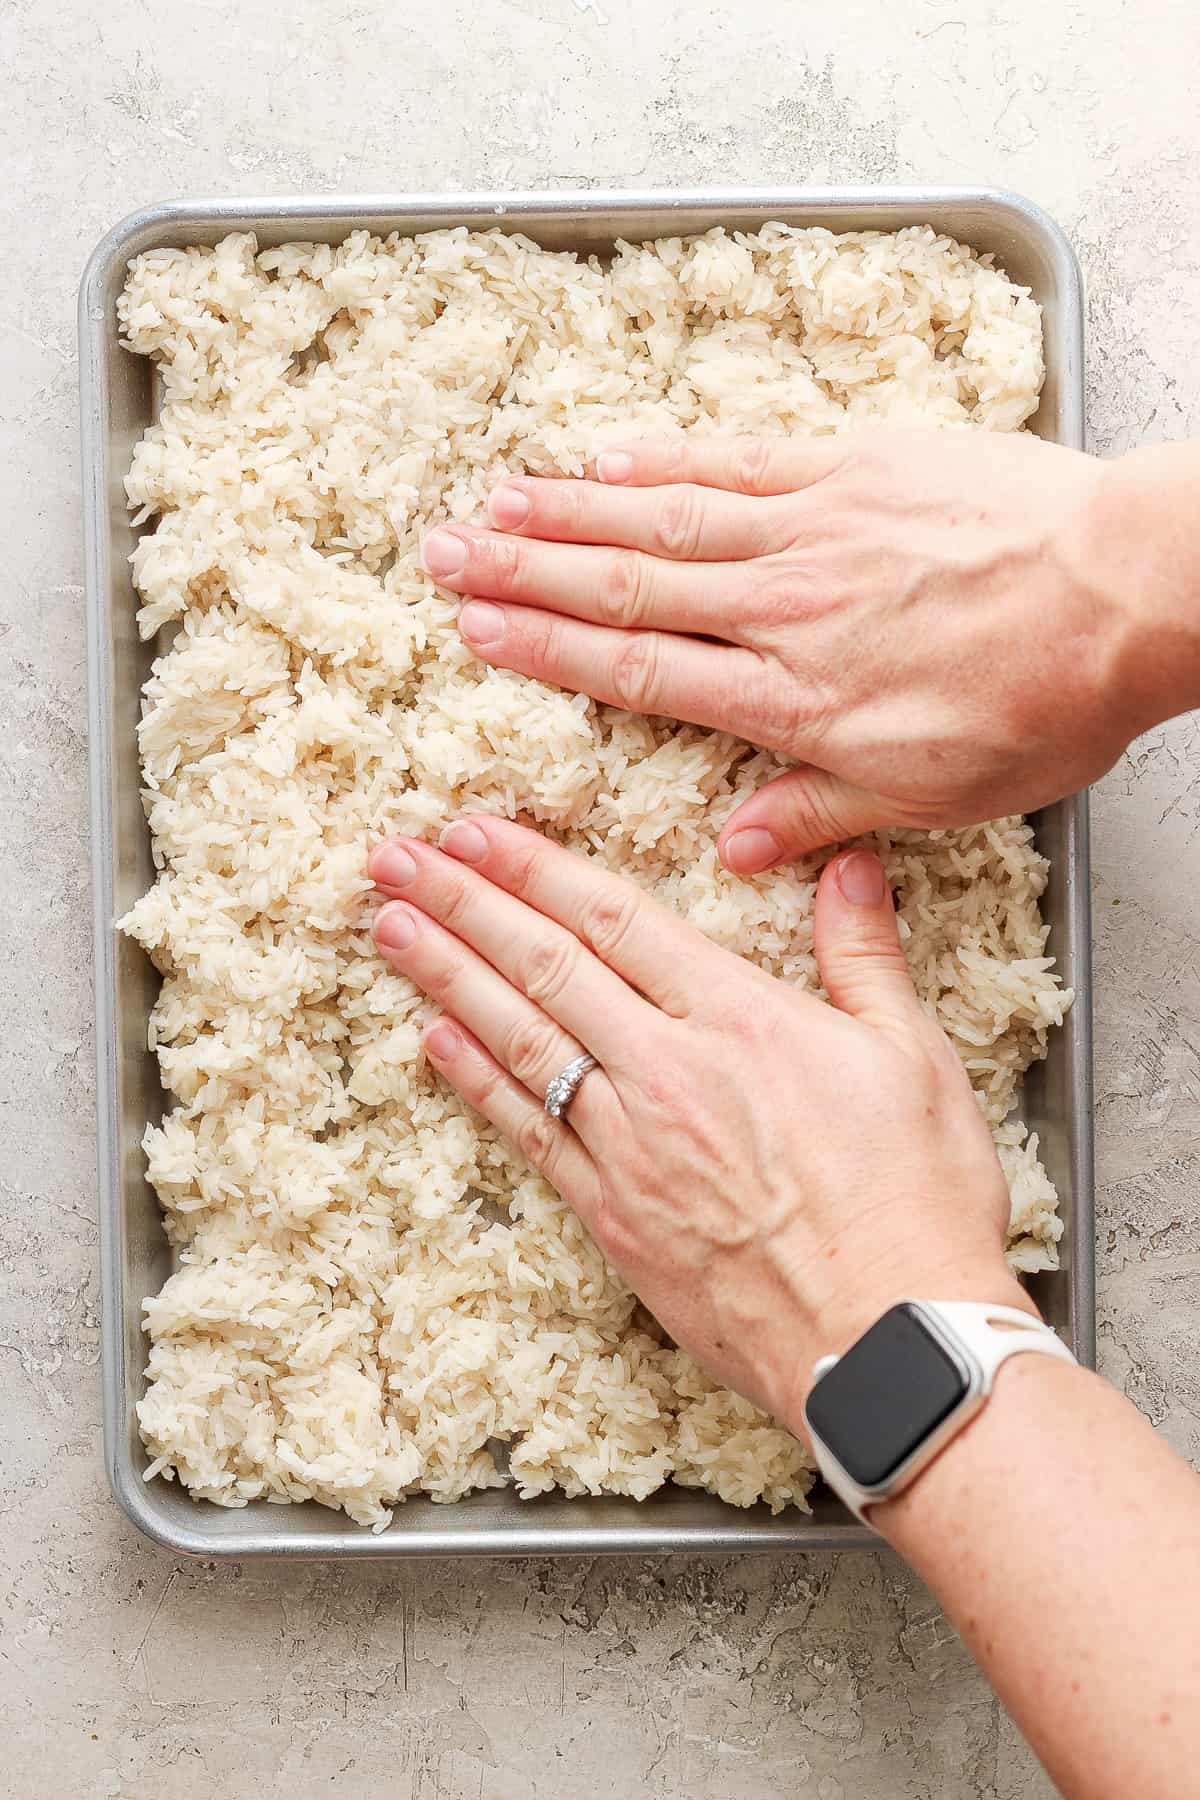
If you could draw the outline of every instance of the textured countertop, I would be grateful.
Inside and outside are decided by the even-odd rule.
[[[672,0],[301,0],[289,10],[258,0],[0,0],[0,216],[7,253],[0,275],[0,917],[0,1516],[0,1795],[218,1800],[245,1794],[434,1800],[765,1799],[1012,1799],[1051,1792],[925,1590],[892,1556],[279,1568],[177,1562],[139,1539],[110,1503],[101,1466],[86,796],[86,715],[73,308],[78,271],[101,230],[135,206],[177,194],[830,181],[978,181],[1020,188],[1052,210],[1076,242],[1089,284],[1090,428],[1099,451],[1200,432],[1200,208],[1200,14],[1185,0],[1013,0],[1002,9],[973,0],[849,0],[821,10],[781,0],[727,6]],[[1200,979],[1193,909],[1200,886],[1200,791],[1190,719],[1137,744],[1094,796],[1102,1365],[1183,1452],[1200,1461],[1200,1171]]]

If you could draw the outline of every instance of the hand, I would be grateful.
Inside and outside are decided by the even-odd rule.
[[[435,1067],[551,1181],[663,1326],[710,1371],[796,1431],[812,1365],[819,1353],[841,1350],[894,1300],[911,1293],[1031,1306],[1002,1258],[1009,1197],[988,1131],[954,1050],[917,1001],[899,945],[893,909],[879,860],[865,850],[848,851],[825,868],[815,908],[816,955],[831,1007],[722,949],[635,886],[528,830],[486,815],[451,824],[439,849],[413,839],[392,839],[373,850],[369,871],[390,902],[375,917],[375,940],[384,957],[446,1009],[425,1031],[425,1048]],[[598,1059],[560,1123],[543,1111],[544,1087],[584,1047]]]
[[[800,763],[743,804],[724,826],[719,847],[727,867],[744,874],[889,823],[933,829],[1033,809],[1094,780],[1160,712],[1140,686],[1132,648],[1147,595],[1114,579],[1122,558],[1108,541],[1116,515],[1114,466],[1025,436],[939,431],[882,432],[804,440],[684,438],[599,456],[595,480],[509,479],[489,496],[490,530],[444,526],[425,539],[425,565],[443,587],[481,598],[462,608],[460,631],[485,660],[641,713],[664,714],[734,733]]]

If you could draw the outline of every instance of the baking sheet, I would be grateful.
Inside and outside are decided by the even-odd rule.
[[[146,1120],[159,1118],[165,1101],[145,1033],[159,978],[143,952],[111,924],[154,879],[135,739],[141,688],[156,648],[139,641],[127,558],[134,542],[122,484],[135,444],[155,412],[152,366],[119,346],[115,309],[129,259],[151,248],[213,244],[230,231],[254,230],[263,246],[294,240],[338,242],[353,230],[406,234],[455,225],[516,228],[550,248],[605,253],[617,237],[634,240],[726,227],[753,230],[772,220],[844,231],[929,223],[997,259],[1013,279],[1029,287],[1043,308],[1047,378],[1032,430],[1062,444],[1083,448],[1082,292],[1078,266],[1066,238],[1043,212],[1018,196],[985,189],[782,189],[771,190],[208,200],[171,203],[133,214],[101,239],[84,273],[79,306],[84,513],[88,599],[97,1055],[98,1168],[101,1236],[106,1464],[115,1499],[140,1531],[174,1552],[205,1556],[370,1557],[428,1554],[566,1554],[785,1551],[879,1546],[823,1488],[810,1515],[736,1509],[699,1492],[668,1486],[643,1503],[616,1497],[520,1501],[513,1490],[492,1490],[447,1507],[420,1495],[397,1507],[391,1527],[377,1535],[314,1503],[229,1510],[191,1501],[177,1483],[142,1480],[147,1461],[133,1409],[142,1389],[148,1347],[140,1326],[140,1300],[163,1285],[171,1264],[155,1195],[146,1181],[140,1140]],[[1026,1076],[1022,1114],[1040,1137],[1045,1166],[1058,1188],[1065,1228],[1061,1268],[1030,1283],[1041,1309],[1086,1364],[1094,1363],[1094,1315],[1089,863],[1086,795],[1035,814],[1037,842],[1053,866],[1043,910],[1051,926],[1050,950],[1077,998],[1064,1029],[1052,1035],[1049,1057]]]

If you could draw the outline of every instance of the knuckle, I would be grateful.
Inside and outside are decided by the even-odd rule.
[[[617,703],[622,709],[632,712],[654,713],[661,683],[661,643],[656,633],[644,632],[631,636],[615,653],[612,665],[612,685]]]
[[[790,564],[780,559],[762,565],[753,571],[750,596],[754,614],[762,624],[785,628],[796,623],[807,611],[803,589],[795,570]]]
[[[671,1068],[657,1068],[648,1071],[641,1077],[641,1101],[662,1123],[664,1118],[669,1122],[683,1121],[691,1107],[690,1091],[679,1071]]]
[[[470,888],[466,882],[456,879],[446,886],[439,909],[440,922],[453,931],[457,931],[469,914],[471,902]]]
[[[836,814],[820,781],[813,783],[797,784],[789,796],[787,808],[787,822],[795,841],[816,845],[827,845],[839,842],[846,834],[845,826]]]
[[[583,938],[602,959],[608,961],[615,955],[634,929],[641,905],[637,892],[604,891],[589,898],[581,909],[580,930]]]
[[[733,1042],[755,1056],[771,1060],[778,1056],[780,1043],[789,1043],[793,1016],[793,996],[787,987],[760,967],[737,956],[735,968],[725,966],[734,960],[732,953],[724,952],[725,961],[704,969],[703,999],[697,1004],[694,997],[699,983],[692,983],[693,1002],[685,1024],[700,1027],[708,1041]],[[668,1084],[685,1111],[694,1106],[687,1094],[697,1081],[686,1050],[676,1049],[671,1059],[664,1057]]]
[[[902,1014],[891,1021],[886,1035],[876,1047],[875,1061],[882,1079],[889,1079],[905,1094],[908,1104],[919,1113],[928,1113],[931,1108],[942,1114],[960,1096],[965,1076],[959,1057],[947,1040],[939,1044],[940,1028],[914,1008],[911,1014]],[[864,995],[874,972],[864,962],[856,970]],[[888,1064],[882,1060],[891,1052]]]
[[[581,535],[591,512],[592,490],[588,483],[577,480],[569,480],[561,483],[555,492],[558,503],[558,524],[569,538]]]
[[[515,1146],[523,1158],[535,1168],[546,1170],[554,1162],[561,1143],[561,1126],[543,1110],[532,1110],[522,1119],[515,1132]]]
[[[603,622],[616,627],[635,627],[642,615],[645,599],[644,560],[637,551],[619,550],[610,554],[599,586],[598,601]]]
[[[525,658],[535,674],[553,672],[560,660],[561,629],[559,621],[550,615],[542,615],[522,609],[522,616],[509,627],[514,636],[523,640]]]
[[[506,1031],[502,1046],[502,1060],[516,1078],[526,1084],[536,1083],[538,1078],[554,1061],[554,1047],[560,1035],[550,1021],[533,1014],[517,1019]]]
[[[778,1041],[781,1021],[777,1009],[764,1004],[762,996],[755,994],[752,985],[749,990],[739,996],[739,1004],[722,1017],[722,1029],[743,1046],[749,1048],[758,1048]]]
[[[771,735],[769,741],[775,746],[798,753],[801,747],[811,747],[820,727],[820,710],[813,691],[784,670],[780,671],[768,691],[762,710],[764,724]]]
[[[629,1098],[644,1123],[663,1124],[664,1118],[681,1122],[695,1117],[695,1103],[703,1078],[703,1060],[709,1041],[706,1032],[702,1038],[692,1025],[667,1017],[653,1018],[638,1042],[636,1050],[637,1066],[629,1072],[636,1077]]]
[[[704,498],[697,488],[684,485],[670,491],[659,501],[651,533],[651,550],[668,557],[683,560],[694,559],[698,554],[704,526]]]
[[[457,1011],[453,1003],[458,991],[463,973],[462,959],[451,951],[436,956],[422,972],[419,984],[423,991],[448,1011]]]
[[[520,970],[520,985],[530,998],[543,1005],[552,1005],[570,983],[577,972],[581,950],[577,940],[564,933],[546,939],[532,946],[523,957]]]
[[[838,942],[839,970],[845,972],[861,972],[864,982],[870,982],[880,970],[904,971],[903,957],[897,946],[886,942],[876,931],[868,930],[855,933],[848,932],[841,935]],[[817,808],[818,822],[833,826],[834,822]]]
[[[516,591],[521,585],[525,575],[528,553],[525,545],[518,539],[505,535],[498,535],[486,540],[487,547],[486,554],[487,565],[497,592],[502,595]]]
[[[481,1067],[479,1057],[470,1057],[460,1074],[456,1073],[455,1084],[469,1101],[489,1117],[495,1117],[494,1109],[497,1099],[503,1096],[506,1078],[502,1071],[488,1063]]]
[[[517,898],[526,899],[536,891],[541,847],[537,844],[531,848],[518,850],[512,853],[507,863],[506,884],[512,894]]]
[[[531,503],[531,514],[522,529],[530,529],[571,540],[585,518],[582,490],[586,484],[578,480],[552,477],[536,480],[525,492]]]
[[[766,439],[754,436],[742,436],[735,441],[732,454],[732,473],[735,486],[741,492],[752,495],[763,494],[771,463],[771,449]]]
[[[747,520],[745,528],[747,539],[758,557],[785,557],[785,567],[793,560],[788,554],[796,543],[801,526],[794,496],[790,494],[755,496],[756,503]],[[795,589],[798,585],[793,578],[793,612],[796,604]]]
[[[660,479],[665,482],[681,481],[686,478],[690,462],[688,439],[684,434],[666,439],[662,446],[660,466]]]

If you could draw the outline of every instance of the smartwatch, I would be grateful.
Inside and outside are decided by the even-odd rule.
[[[1074,1363],[1076,1359],[1052,1328],[1020,1309],[975,1303],[907,1300],[890,1308],[843,1355],[822,1357],[814,1367],[814,1382],[802,1411],[822,1477],[855,1515],[866,1523],[866,1508],[901,1492],[985,1404],[999,1366],[1015,1353],[1038,1352]]]

